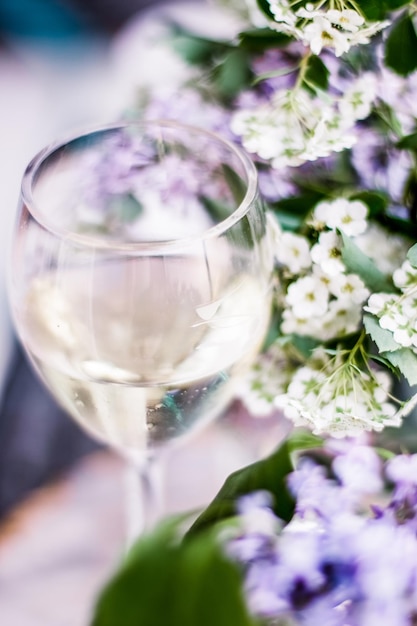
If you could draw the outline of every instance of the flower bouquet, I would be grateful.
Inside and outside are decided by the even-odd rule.
[[[263,351],[239,393],[249,412],[258,417],[279,410],[298,428],[272,455],[232,475],[212,503],[180,541],[183,519],[169,520],[151,535],[141,539],[99,601],[94,626],[221,624],[239,626],[261,623],[356,626],[417,624],[417,463],[403,418],[411,414],[417,402],[413,387],[417,382],[417,67],[416,3],[408,0],[321,0],[314,2],[279,0],[217,1],[217,24],[232,23],[228,36],[213,36],[200,28],[189,28],[174,18],[169,20],[163,45],[181,60],[180,80],[166,88],[138,87],[131,114],[145,117],[181,118],[210,128],[242,144],[256,162],[275,255],[275,293],[269,333]],[[399,434],[383,438],[386,426]]]

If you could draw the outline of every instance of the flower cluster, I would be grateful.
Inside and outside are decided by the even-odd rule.
[[[82,187],[79,194],[74,193],[76,227],[82,231],[106,233],[119,236],[123,234],[128,240],[146,239],[151,241],[164,235],[166,239],[194,235],[213,225],[214,217],[207,212],[203,200],[208,197],[223,201],[226,209],[228,205],[233,206],[231,192],[215,173],[217,162],[214,158],[211,164],[207,158],[202,164],[196,157],[192,145],[183,137],[175,138],[175,131],[168,126],[163,152],[160,147],[161,138],[152,136],[152,131],[147,135],[122,127],[112,131],[99,146],[94,144],[85,154],[80,165],[82,173]]]
[[[365,310],[377,316],[381,328],[390,331],[395,342],[401,346],[407,348],[411,347],[414,352],[417,353],[417,269],[407,260],[393,274],[393,280],[396,287],[400,290],[400,294],[375,293],[370,297]]]
[[[367,373],[359,371],[354,364],[354,354],[349,354],[347,359],[339,352],[331,359],[322,353],[322,348],[318,348],[313,353],[306,365],[298,368],[289,383],[286,392],[275,397],[275,406],[281,408],[286,416],[297,425],[310,427],[317,434],[331,434],[336,437],[349,435],[353,436],[369,430],[381,431],[385,426],[399,426],[401,422],[394,405],[390,400],[391,379],[386,372],[369,370]]]
[[[274,623],[335,626],[364,626],[370,624],[406,626],[413,624],[417,612],[417,455],[398,455],[384,464],[373,448],[360,442],[335,445],[330,439],[325,446],[327,464],[318,464],[307,457],[302,457],[296,470],[288,476],[288,484],[296,502],[296,512],[287,526],[273,514],[271,499],[267,493],[255,493],[241,499],[239,505],[240,522],[238,534],[228,544],[229,554],[241,564],[245,573],[245,589],[252,612]]]
[[[283,301],[283,321],[281,327],[283,333],[288,334],[308,335],[324,341],[355,332],[360,326],[362,305],[368,298],[370,293],[364,282],[357,274],[349,272],[342,258],[342,242],[340,232],[352,237],[365,232],[367,225],[366,217],[368,212],[367,206],[358,200],[350,201],[344,198],[339,198],[333,201],[323,201],[316,206],[312,214],[312,225],[316,233],[313,244],[304,236],[288,232],[279,233],[276,227],[275,248],[275,257],[287,276],[280,282],[287,284]]]
[[[334,3],[341,8],[318,8],[312,3],[307,3],[304,7],[294,10],[287,0],[267,0],[272,19],[268,21],[270,27],[301,40],[314,54],[319,55],[324,48],[332,48],[338,57],[348,52],[352,46],[359,44],[368,44],[372,36],[389,25],[389,21],[380,21],[368,22],[357,9],[357,5],[353,2],[344,2]]]
[[[322,97],[317,94],[312,95],[305,90],[296,87],[276,91],[270,101],[255,108],[238,110],[232,118],[231,127],[234,133],[241,138],[244,146],[248,152],[255,153],[262,159],[270,160],[272,167],[276,169],[288,166],[297,166],[307,161],[312,161],[352,147],[356,141],[354,127],[357,120],[362,119],[369,114],[374,95],[372,78],[362,77],[351,85],[343,95]]]
[[[136,105],[142,116],[184,117],[199,125],[205,125],[242,144],[251,155],[258,169],[260,190],[269,213],[270,233],[276,261],[276,289],[269,342],[240,394],[252,413],[262,415],[281,409],[298,424],[308,424],[314,431],[351,434],[362,429],[380,431],[384,425],[398,425],[413,403],[396,407],[386,378],[394,373],[412,385],[417,383],[417,361],[416,300],[412,283],[417,272],[417,254],[409,251],[417,238],[415,211],[417,204],[417,42],[414,1],[387,0],[380,8],[371,0],[320,0],[305,3],[286,0],[216,0],[218,7],[217,21],[229,24],[230,38],[220,38],[199,23],[194,28],[175,23],[172,48],[181,53],[190,68],[182,83],[161,95],[161,89],[142,90]],[[309,379],[309,401],[300,398]]]

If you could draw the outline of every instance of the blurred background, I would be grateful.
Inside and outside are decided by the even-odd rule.
[[[54,478],[80,458],[98,447],[57,406],[33,375],[15,340],[8,313],[6,293],[8,244],[19,193],[21,176],[26,165],[35,153],[50,142],[85,125],[111,121],[119,116],[123,107],[123,89],[116,86],[121,82],[112,58],[113,44],[130,20],[146,12],[175,4],[174,0],[0,0],[0,230],[1,234],[0,265],[0,520],[33,489]]]

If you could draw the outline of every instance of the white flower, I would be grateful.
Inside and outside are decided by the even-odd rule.
[[[358,79],[352,83],[344,93],[339,103],[339,110],[343,118],[355,120],[366,118],[370,114],[372,105],[376,97],[377,87],[377,80],[375,74],[370,72],[366,72]]]
[[[269,5],[270,10],[273,15],[276,22],[282,22],[290,26],[295,26],[297,18],[287,0],[267,0]]]
[[[380,271],[388,275],[392,274],[404,260],[410,244],[404,236],[398,235],[391,233],[377,223],[370,222],[365,233],[355,238],[355,243],[359,248],[363,252],[373,260]],[[385,254],[380,254],[383,248]]]
[[[255,417],[262,417],[271,415],[275,409],[274,404],[274,400],[276,396],[284,393],[292,377],[294,371],[294,367],[284,350],[275,342],[265,353],[261,353],[254,365],[249,372],[246,378],[238,389],[237,394],[243,402],[250,413]]]
[[[342,300],[347,300],[352,303],[361,304],[369,297],[370,293],[369,289],[365,285],[361,278],[355,274],[343,274],[331,278],[329,287],[332,294]]]
[[[275,255],[278,261],[287,267],[292,274],[297,274],[311,266],[310,246],[308,241],[305,237],[291,233],[287,232],[283,233],[276,246]]]
[[[349,236],[355,236],[364,232],[367,227],[367,223],[366,219],[368,212],[368,207],[362,202],[358,200],[350,201],[344,198],[338,198],[333,201],[324,201],[319,203],[315,208],[313,214],[313,219],[320,225],[322,224],[331,229],[339,229]]]
[[[314,9],[314,5],[312,3],[308,3],[306,6],[299,9],[295,13],[297,17],[309,20],[315,19],[313,18],[317,17],[321,17],[325,16],[325,12],[321,10],[316,10]]]
[[[333,27],[330,21],[321,15],[315,17],[302,31],[304,44],[308,45],[314,54],[319,55],[323,48],[334,48],[336,56],[340,56],[349,50],[350,44],[348,35]]]
[[[397,297],[390,294],[373,294],[369,299],[368,304],[364,309],[376,315],[379,319],[379,325],[384,329],[392,332],[394,341],[404,347],[408,347],[417,348],[417,304],[415,299],[412,294],[408,297],[404,296]]]
[[[365,23],[364,27],[359,29],[355,32],[350,34],[350,41],[351,45],[364,44],[368,44],[372,36],[373,36],[391,24],[389,21],[382,21],[380,22]]]
[[[309,318],[301,316],[296,316],[292,309],[284,309],[282,316],[281,331],[284,335],[288,335],[295,334],[302,336],[314,336],[314,323],[312,323],[312,318]]]
[[[363,25],[365,21],[362,15],[360,15],[357,11],[349,9],[343,10],[327,10],[326,15],[327,19],[334,25],[336,25],[348,31],[355,32]]]
[[[334,300],[330,301],[327,313],[321,319],[317,321],[316,328],[316,332],[313,336],[324,341],[326,341],[355,332],[360,326],[362,320],[361,307],[357,304],[343,300]]]
[[[286,393],[275,399],[275,405],[283,410],[286,417],[298,425],[307,425],[317,434],[331,434],[337,437],[357,435],[361,432],[373,430],[380,431],[386,426],[399,426],[401,420],[393,404],[388,401],[389,388],[386,377],[358,371],[356,366],[349,361],[343,362],[339,356],[324,364],[308,365],[314,362],[314,352],[312,359],[295,373]]]
[[[241,110],[236,112],[233,116],[231,122],[231,129],[234,134],[243,136],[243,144],[247,151],[253,153],[257,153],[262,159],[270,159],[275,156],[283,140],[285,132],[285,128],[271,107],[261,107],[253,110]]]
[[[339,152],[347,148],[351,148],[356,142],[356,137],[351,131],[353,120],[342,118],[335,109],[327,107],[323,102],[323,107],[321,117],[307,139],[304,152],[300,155],[302,159],[311,161],[321,157],[329,156],[333,152]]]
[[[285,299],[287,304],[291,307],[295,315],[301,317],[307,317],[317,315],[321,315],[325,313],[328,307],[329,291],[325,284],[315,276],[305,276],[290,284],[288,288],[287,294]]]
[[[305,402],[311,401],[315,402],[320,394],[327,376],[324,373],[306,366],[298,369],[298,370],[294,375],[290,384],[288,387],[288,393],[292,398],[302,400]]]
[[[407,288],[417,284],[417,268],[413,267],[409,261],[405,260],[401,267],[394,271],[393,276],[394,285],[403,290]]]
[[[367,304],[364,308],[364,310],[378,316],[384,312],[388,312],[395,300],[395,298],[392,294],[382,293],[375,293],[370,296]]]
[[[324,232],[320,234],[318,242],[311,248],[311,257],[313,262],[317,263],[325,274],[332,276],[342,273],[346,269],[344,264],[341,259],[340,237],[333,231],[330,232]]]
[[[313,160],[353,146],[357,139],[353,129],[355,120],[351,117],[342,116],[338,110],[339,99],[328,95],[324,98],[314,97],[302,88],[291,90],[283,89],[276,92],[269,103],[249,110],[240,110],[232,116],[231,129],[237,135],[241,136],[244,147],[251,153],[257,153],[262,159],[271,160],[272,168],[281,169],[287,166],[298,166],[308,160]]]

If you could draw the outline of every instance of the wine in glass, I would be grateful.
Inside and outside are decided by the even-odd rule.
[[[258,195],[256,169],[240,148],[207,131],[168,121],[117,124],[98,128],[48,147],[34,158],[24,174],[19,212],[13,240],[10,279],[10,302],[17,332],[35,370],[62,407],[94,437],[112,446],[140,466],[160,448],[221,413],[233,396],[237,382],[250,366],[264,339],[269,319],[272,261],[264,212]]]

